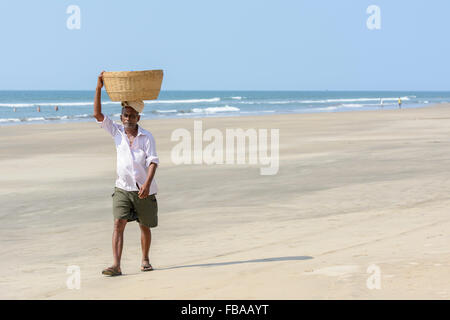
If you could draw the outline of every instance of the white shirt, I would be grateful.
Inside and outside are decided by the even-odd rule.
[[[130,148],[130,143],[126,133],[125,133],[123,125],[114,123],[106,114],[102,122],[96,120],[96,122],[101,124],[101,127],[111,134],[115,142],[117,153],[117,177],[115,186],[126,191],[139,191],[139,189],[145,182],[148,172],[148,168],[152,162],[159,165],[159,159],[156,152],[156,147],[154,138],[151,133],[138,126],[138,133],[133,142]],[[150,186],[149,196],[157,193],[157,185],[154,177]]]

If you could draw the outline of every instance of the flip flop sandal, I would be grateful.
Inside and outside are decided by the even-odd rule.
[[[102,272],[103,275],[116,276],[122,275],[122,273],[116,269],[112,267],[111,267],[104,269]]]
[[[154,270],[151,264],[150,263],[147,265],[141,265],[141,271],[143,272],[152,271]]]

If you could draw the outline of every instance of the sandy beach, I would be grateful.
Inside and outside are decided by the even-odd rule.
[[[242,117],[211,117],[202,119],[204,128],[216,128],[224,132],[226,128],[276,128],[280,130],[279,170],[276,175],[260,175],[260,165],[175,165],[171,159],[171,149],[176,143],[169,139],[174,129],[185,128],[192,132],[194,119],[145,120],[140,123],[155,136],[160,163],[155,176],[158,186],[159,226],[152,230],[151,262],[156,271],[140,273],[140,234],[137,222],[129,223],[126,228],[122,265],[123,276],[110,278],[101,275],[101,270],[112,263],[111,237],[113,224],[111,195],[114,189],[116,152],[111,137],[93,121],[83,123],[0,126],[0,222],[1,260],[0,299],[450,299],[450,104],[443,104],[426,108],[306,114],[295,114]],[[81,268],[81,288],[67,289],[67,268],[74,265]],[[379,279],[379,287],[370,286],[375,276]]]

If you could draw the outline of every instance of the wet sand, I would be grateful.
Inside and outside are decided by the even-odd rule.
[[[1,261],[0,298],[21,299],[450,299],[450,216],[450,104],[414,109],[241,117],[203,118],[203,129],[250,128],[280,129],[279,172],[275,175],[260,175],[260,165],[174,165],[169,154],[176,143],[169,139],[175,128],[185,128],[192,132],[194,119],[145,120],[141,124],[155,136],[160,162],[156,175],[158,186],[159,226],[152,230],[151,262],[156,271],[140,273],[140,235],[136,222],[127,224],[122,262],[123,276],[113,278],[101,276],[101,270],[112,263],[111,237],[112,231],[111,197],[115,178],[115,149],[111,137],[93,121],[87,123],[18,125],[0,127],[0,198],[1,202],[0,217]],[[78,265],[81,271],[81,289],[67,289],[67,266]]]

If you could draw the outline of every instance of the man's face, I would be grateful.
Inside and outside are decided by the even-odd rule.
[[[121,114],[120,118],[125,128],[130,129],[134,129],[140,119],[140,116],[136,110],[130,107],[124,107]]]

